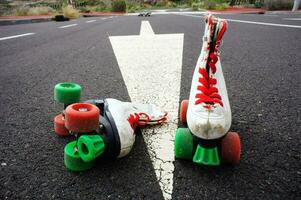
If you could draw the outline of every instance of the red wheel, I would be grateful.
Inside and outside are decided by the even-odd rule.
[[[54,119],[54,127],[55,133],[59,136],[67,136],[69,135],[69,131],[65,126],[65,120],[63,115],[61,114],[57,115]]]
[[[188,105],[189,101],[188,100],[184,100],[181,102],[180,113],[180,120],[182,123],[186,123],[186,117]]]
[[[97,129],[99,125],[99,120],[100,110],[94,105],[86,103],[76,103],[68,106],[65,111],[65,126],[71,131],[77,133],[86,133],[91,132]]]
[[[237,132],[229,132],[222,141],[222,153],[221,151],[222,162],[232,164],[238,164],[240,160],[241,147],[240,138]]]

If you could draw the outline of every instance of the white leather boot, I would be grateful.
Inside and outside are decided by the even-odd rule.
[[[227,24],[226,20],[213,18],[212,16],[208,16],[206,22],[205,33],[203,39],[203,44],[200,57],[197,62],[193,76],[189,100],[187,112],[187,124],[192,134],[202,139],[215,139],[220,138],[226,134],[229,130],[231,125],[231,111],[225,82],[220,61],[219,48],[222,41],[222,38],[227,28]]]
[[[162,123],[167,120],[167,113],[163,112],[157,107],[151,104],[142,104],[138,103],[124,102],[110,98],[99,100],[90,100],[85,102],[96,105],[100,110],[100,128],[99,132],[105,139],[107,144],[104,154],[110,157],[118,157],[118,158],[126,156],[131,150],[135,141],[135,131],[137,126],[153,125]]]

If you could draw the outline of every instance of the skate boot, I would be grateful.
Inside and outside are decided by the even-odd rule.
[[[124,102],[110,98],[105,99],[85,101],[98,107],[101,111],[99,123],[99,135],[105,138],[106,144],[106,148],[104,154],[104,156],[112,158],[120,158],[126,156],[131,150],[135,141],[135,137],[136,135],[135,131],[138,126],[140,127],[148,125],[154,125],[164,123],[167,119],[167,112],[161,112],[161,110],[155,106],[151,104],[142,104],[138,103]],[[81,138],[79,138],[79,143],[81,143]],[[83,152],[79,152],[81,156]],[[88,143],[86,146],[88,147]]]
[[[58,136],[75,136],[76,140],[66,145],[64,151],[64,163],[67,168],[72,171],[81,171],[89,169],[94,166],[96,158],[113,159],[123,157],[130,153],[135,141],[135,131],[137,127],[160,124],[167,120],[167,113],[162,111],[155,106],[150,104],[142,104],[138,103],[124,102],[115,99],[107,98],[109,99],[90,100],[83,103],[78,103],[81,91],[81,87],[74,83],[61,83],[56,85],[54,92],[56,101],[64,104],[64,109],[59,115],[55,117],[55,131]]]
[[[74,171],[82,171],[91,168],[96,158],[109,159],[121,158],[130,153],[135,141],[135,131],[138,126],[153,125],[162,123],[167,120],[167,113],[161,112],[156,106],[148,104],[143,104],[124,102],[115,99],[107,98],[109,99],[89,100],[82,104],[93,106],[100,110],[98,126],[93,132],[87,130],[86,133],[81,133],[77,135],[77,142],[70,142],[65,148],[65,164],[68,169]],[[68,124],[70,111],[69,110],[72,105],[68,106],[66,110],[66,124]],[[77,122],[78,124],[82,124],[84,122]],[[90,112],[89,108],[86,112]],[[74,125],[74,127],[79,125]]]
[[[175,146],[175,156],[178,158],[192,159],[196,163],[208,165],[218,165],[222,162],[235,164],[239,162],[240,156],[240,140],[238,134],[232,132],[228,133],[231,125],[231,111],[225,82],[221,66],[219,49],[224,34],[227,29],[227,21],[223,19],[219,19],[209,15],[206,19],[206,23],[201,54],[197,62],[192,81],[189,100],[184,100],[181,104],[180,119],[182,123],[187,123],[188,129],[179,128],[176,133]]]

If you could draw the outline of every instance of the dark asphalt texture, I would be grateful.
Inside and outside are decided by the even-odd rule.
[[[108,38],[109,35],[139,35],[141,20],[149,20],[155,34],[174,33],[185,33],[180,100],[188,98],[194,67],[200,52],[204,23],[200,18],[175,15],[154,15],[148,18],[139,18],[135,16],[126,16],[103,20],[96,18],[97,22],[89,24],[83,22],[93,18],[61,23],[52,22],[35,24],[4,26],[0,27],[0,37],[32,32],[37,34],[21,38],[0,41],[0,106],[1,110],[0,121],[0,163],[7,163],[0,166],[0,199],[163,199],[143,137],[138,134],[136,143],[130,155],[122,159],[100,163],[90,171],[79,173],[73,173],[66,170],[63,164],[63,147],[74,138],[58,138],[53,131],[53,118],[58,111],[53,99],[53,87],[57,82],[68,81],[77,82],[83,86],[83,100],[102,97],[111,97],[126,101],[130,99]],[[224,166],[213,168],[199,166],[187,161],[175,160],[173,199],[301,199],[301,138],[300,134],[301,70],[300,66],[301,50],[301,29],[288,28],[229,22],[229,28],[225,36],[221,52],[221,59],[232,109],[232,130],[240,133],[242,145],[241,163],[237,166]],[[242,20],[301,25],[301,21],[285,23],[282,18],[262,15],[218,15],[223,17]],[[78,22],[78,26],[62,29],[56,27]]]

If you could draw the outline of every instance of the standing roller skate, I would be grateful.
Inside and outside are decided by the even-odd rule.
[[[127,155],[131,150],[135,141],[135,131],[138,126],[153,125],[162,123],[167,120],[167,113],[162,112],[156,106],[149,104],[143,104],[126,102],[122,102],[118,100],[109,98],[105,99],[89,100],[84,103],[77,103],[80,99],[81,87],[73,83],[60,83],[55,86],[55,100],[64,104],[65,110],[55,118],[55,131],[58,136],[74,135],[76,140],[66,145],[64,159],[65,166],[72,171],[81,171],[89,169],[94,165],[96,158],[106,158],[110,159],[123,157]]]
[[[175,142],[175,157],[181,159],[191,159],[196,163],[205,165],[216,166],[225,163],[235,164],[239,163],[240,157],[240,140],[239,135],[235,132],[228,132],[231,125],[231,110],[228,97],[227,90],[221,66],[219,48],[222,42],[223,36],[227,29],[227,21],[223,19],[219,19],[209,15],[206,19],[206,23],[201,54],[197,62],[192,81],[189,100],[184,100],[181,102],[180,115],[180,121],[187,124],[188,128],[179,128],[176,133]]]

